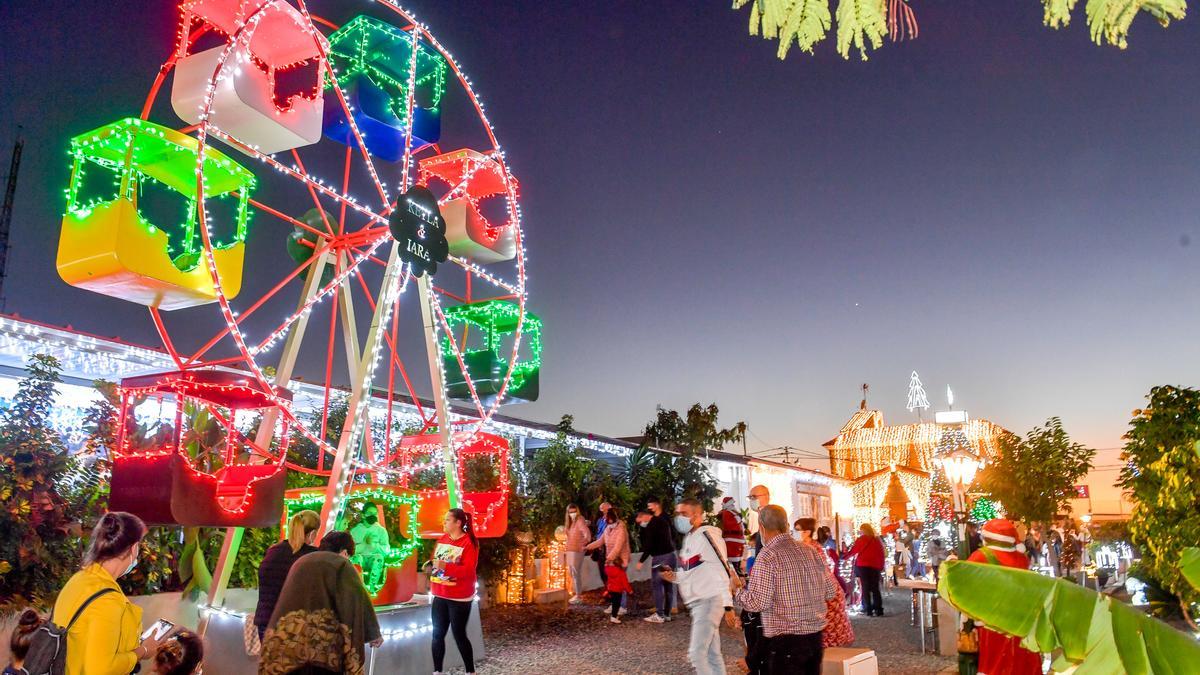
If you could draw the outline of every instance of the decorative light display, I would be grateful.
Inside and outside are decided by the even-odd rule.
[[[922,513],[926,507],[929,491],[929,473],[898,466],[894,473],[890,468],[857,478],[851,486],[854,508],[854,521],[856,527],[863,523],[869,523],[874,527],[878,528],[884,517],[888,515],[886,507],[887,492],[893,475],[897,477],[916,513]]]
[[[533,601],[534,580],[530,570],[533,564],[533,547],[529,545],[521,545],[512,551],[509,567],[505,571],[501,583],[501,588],[498,596],[504,604],[527,604]]]
[[[456,477],[460,486],[465,484],[465,472],[468,459],[475,457],[489,458],[497,470],[497,483],[492,489],[481,491],[465,490],[461,492],[462,508],[472,515],[475,533],[478,538],[493,538],[503,536],[507,529],[508,498],[510,490],[509,465],[509,440],[494,434],[480,432],[475,434],[457,433],[451,436],[456,458]],[[401,485],[407,487],[412,476],[418,471],[441,466],[437,462],[442,452],[440,433],[403,437],[391,459],[410,470],[400,477]],[[439,538],[442,534],[442,519],[449,508],[448,491],[445,487],[416,490],[422,501],[419,531],[423,538]]]
[[[890,466],[906,466],[928,472],[933,468],[933,460],[939,444],[943,440],[942,427],[934,423],[924,423],[884,426],[882,413],[878,411],[858,411],[837,437],[824,445],[829,450],[832,473],[852,480]],[[978,419],[964,423],[959,427],[973,453],[985,460],[998,455],[1001,437],[1008,432],[987,420]]]
[[[933,538],[941,537],[947,550],[954,551],[958,549],[958,535],[952,498],[951,487],[942,471],[936,469],[931,478],[930,493],[923,523],[920,551],[923,562],[928,562],[928,547]]]
[[[373,156],[395,162],[406,156],[406,145],[416,151],[440,138],[440,102],[445,90],[448,62],[439,54],[416,42],[412,34],[367,16],[357,16],[330,36],[330,63],[338,74],[344,98],[350,103],[354,123],[362,133],[362,139]],[[357,143],[349,119],[335,99],[326,104],[325,133],[328,138],[349,145]]]
[[[305,30],[306,21],[302,13],[289,3],[269,0],[195,0],[183,3],[171,99],[175,113],[190,124],[198,124],[206,118],[204,102],[216,70],[225,69],[220,85],[213,91],[208,120],[238,140],[268,155],[316,143],[321,138],[324,101],[321,92],[326,65],[322,54],[329,49],[320,33]],[[227,44],[250,17],[257,17],[251,39],[232,41],[234,52],[221,63],[226,44],[196,53],[190,53],[193,30],[213,31],[227,37]],[[278,77],[307,67],[308,85],[293,93],[279,90]]]
[[[981,523],[1000,517],[1000,512],[995,502],[986,497],[979,497],[974,502],[970,511],[969,518],[972,522]]]
[[[567,589],[568,572],[565,560],[565,550],[563,542],[556,537],[549,543],[548,552],[547,589]]]
[[[222,371],[186,371],[125,379],[121,384],[121,423],[113,459],[109,504],[111,509],[133,512],[151,524],[222,527],[265,527],[274,523],[281,509],[287,472],[282,459],[288,451],[288,422],[282,421],[277,448],[258,448],[237,430],[233,422],[236,411],[271,409],[274,405],[248,376]],[[223,427],[224,444],[219,458],[206,457],[202,466],[183,447],[189,441],[182,432],[188,405],[205,411]],[[157,434],[147,446],[136,447],[132,438],[137,426],[133,416],[136,401],[147,396],[169,397],[175,421],[165,434]],[[285,389],[274,392],[276,400],[290,396]]]
[[[175,309],[213,302],[217,293],[207,271],[200,263],[201,235],[197,232],[198,211],[195,196],[198,144],[195,138],[146,121],[129,117],[76,137],[70,142],[73,165],[59,245],[57,265],[60,276],[71,285],[161,309]],[[235,297],[240,287],[248,216],[247,203],[257,181],[249,170],[212,148],[202,162],[206,200],[232,194],[237,203],[232,237],[223,242],[213,240],[214,259],[228,296]],[[178,223],[153,223],[138,209],[139,195],[147,185],[160,185],[179,196],[183,204]],[[102,171],[112,179],[112,189],[100,196],[83,194],[85,171]]]
[[[493,224],[482,214],[481,201],[506,194],[508,187],[517,188],[516,179],[507,172],[507,168],[489,153],[481,153],[469,148],[419,160],[421,182],[428,183],[435,178],[449,186],[449,191],[442,199],[441,211],[447,225],[447,235],[451,254],[482,264],[511,260],[516,254],[515,231],[504,223]]]
[[[916,410],[927,410],[930,406],[927,397],[917,372],[913,371],[911,375],[908,390],[908,398],[906,407],[909,412]]]
[[[186,337],[177,341],[158,310],[187,303],[146,302],[173,367],[183,372],[232,368],[246,373],[272,409],[253,453],[262,456],[282,429],[291,428],[318,447],[318,467],[299,467],[276,460],[269,464],[329,477],[326,458],[339,470],[322,508],[336,515],[350,487],[364,474],[391,479],[402,478],[409,469],[387,464],[394,416],[411,416],[414,406],[419,429],[427,431],[439,422],[416,395],[402,359],[395,308],[412,275],[393,255],[381,261],[379,248],[390,241],[385,227],[395,200],[390,195],[412,185],[419,156],[440,133],[439,106],[450,75],[460,84],[469,113],[452,119],[479,121],[483,134],[468,128],[463,137],[486,138],[483,150],[508,182],[507,160],[473,85],[450,54],[428,30],[392,0],[378,0],[374,7],[397,16],[404,30],[367,17],[343,26],[342,39],[360,29],[358,41],[341,39],[342,53],[321,32],[332,23],[309,14],[306,4],[274,0],[197,0],[184,3],[177,51],[160,71],[135,126],[158,130],[171,143],[193,151],[186,160],[168,162],[191,170],[178,174],[187,180],[168,188],[188,197],[191,228],[164,243],[166,264],[202,273],[225,325],[193,353],[180,353],[174,345],[201,343],[193,332],[204,322],[182,321],[175,329]],[[312,310],[331,299],[328,353],[335,349],[337,323],[352,324],[354,295],[376,312],[364,344],[352,325],[343,325],[352,385],[346,425],[336,445],[297,420],[297,412],[275,388],[265,360],[275,344],[286,344],[277,369],[281,383],[287,383]],[[242,250],[248,206],[286,223],[284,234],[301,228],[314,252],[265,294],[233,305],[240,286],[240,264],[234,275],[224,259],[230,250]],[[293,121],[310,102],[323,104],[323,127],[334,117],[342,119],[344,165],[332,181],[318,177],[304,163],[329,169],[329,157],[302,158],[293,146],[288,159],[270,154],[267,140],[256,136],[264,127],[238,129],[238,106],[279,121]],[[515,180],[502,189],[516,251],[511,275],[486,272],[464,256],[449,258],[465,275],[465,298],[450,287],[434,288],[430,301],[445,331],[438,295],[469,303],[499,298],[514,303],[519,311],[507,363],[517,363],[526,304],[525,267]],[[309,193],[313,209],[322,215],[319,226],[252,197],[253,177],[228,191],[211,168],[231,161],[211,144],[213,139],[223,141]],[[187,94],[194,97],[195,125],[177,132],[147,122],[162,84],[183,61],[201,55],[212,59],[210,76]],[[327,284],[307,284],[298,308],[273,329],[251,340],[242,322],[266,307],[279,291],[320,263],[335,270]],[[141,174],[163,183],[149,160],[144,166],[131,160],[133,152],[105,159],[125,172],[105,199],[91,199],[82,180],[73,181],[69,194],[70,207],[83,217],[110,198],[127,200],[137,212],[137,193],[127,198],[128,182],[151,185]],[[359,128],[373,104],[359,96],[365,81],[368,97],[384,89],[383,116],[400,135],[394,159],[371,145],[387,138],[387,130]],[[503,374],[494,402],[477,405],[477,415],[455,415],[468,437],[485,428],[505,395],[510,373]],[[507,499],[478,504],[482,521],[505,522]],[[380,360],[386,363],[387,378],[382,409],[371,397]],[[217,198],[238,200],[227,229],[213,207]],[[386,266],[383,283],[370,289],[362,265]],[[379,160],[402,161],[389,186],[374,165]],[[327,418],[332,362],[328,357],[320,415]],[[311,72],[325,83],[323,96],[297,82]],[[223,45],[201,52],[196,42],[205,35],[220,35]],[[135,272],[132,283],[157,288],[155,279]],[[171,452],[135,458],[147,461],[175,461]],[[408,408],[394,401],[400,386],[409,389]],[[369,199],[355,197],[353,183],[366,185]],[[229,431],[237,431],[236,415],[221,419]],[[185,472],[204,474],[187,462],[174,462]],[[260,94],[269,89],[274,109],[267,109]],[[186,73],[174,72],[174,85],[186,84]],[[384,429],[384,443],[375,442],[378,428]]]
[[[421,501],[419,496],[396,486],[375,484],[354,484],[349,491],[348,501],[366,501],[399,511],[399,518],[390,530],[400,530],[403,535],[398,546],[393,538],[388,548],[380,555],[381,565],[364,565],[366,561],[362,555],[357,553],[350,560],[364,569],[372,568],[374,574],[364,574],[363,581],[370,595],[377,600],[389,577],[398,574],[400,570],[420,548],[420,535],[419,528]],[[284,497],[285,510],[281,530],[281,538],[286,539],[288,521],[294,513],[306,509],[319,510],[325,501],[325,488],[319,487],[289,490]],[[383,597],[387,604],[406,601],[410,598]],[[413,577],[416,573],[416,566],[410,566]],[[415,587],[415,577],[411,587]]]
[[[444,312],[445,331],[440,342],[444,367],[447,374],[447,388],[449,397],[464,400],[476,399],[482,404],[490,404],[500,399],[505,382],[508,390],[502,394],[504,402],[534,401],[538,398],[542,343],[540,318],[522,311],[517,304],[502,299],[447,308]],[[506,361],[503,350],[505,338],[516,334],[523,319],[523,339],[528,340],[529,357],[514,362]],[[472,330],[482,331],[482,345],[478,347],[459,346],[459,350],[454,348],[454,330],[461,327],[464,337]]]

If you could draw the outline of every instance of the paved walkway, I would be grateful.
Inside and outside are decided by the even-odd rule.
[[[480,673],[566,673],[585,675],[628,673],[687,675],[692,673],[686,658],[690,621],[686,614],[676,615],[672,622],[659,625],[642,622],[643,612],[636,606],[620,625],[610,624],[598,593],[591,593],[587,604],[568,607],[540,605],[492,607],[484,610],[482,615],[488,658],[480,667]],[[856,645],[871,648],[877,651],[880,673],[910,675],[937,673],[955,664],[954,658],[922,655],[916,629],[909,625],[909,592],[897,589],[885,596],[885,618],[855,617]],[[744,650],[741,632],[722,627],[722,639],[727,668],[731,675],[741,672],[734,663]],[[649,595],[639,588],[643,610]]]

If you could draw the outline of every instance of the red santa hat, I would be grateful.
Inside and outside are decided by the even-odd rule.
[[[727,503],[734,502],[734,498],[731,496],[726,496],[722,501],[723,505]]]
[[[1018,534],[1014,523],[1007,519],[993,519],[986,522],[982,527],[981,536],[987,542],[997,548],[1006,549],[1014,549],[1018,540]]]

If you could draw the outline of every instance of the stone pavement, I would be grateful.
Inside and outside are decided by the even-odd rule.
[[[666,624],[649,624],[642,621],[649,594],[637,583],[639,600],[619,625],[610,624],[597,592],[588,594],[588,604],[566,607],[559,605],[498,606],[484,609],[482,615],[488,658],[479,668],[479,673],[566,673],[585,675],[632,673],[687,675],[692,673],[686,658],[690,621],[685,612]],[[919,675],[938,673],[955,665],[955,658],[921,654],[917,630],[909,625],[909,593],[897,588],[884,597],[886,617],[880,618],[854,617],[853,622],[856,633],[855,645],[876,649],[880,674]],[[742,632],[723,627],[721,636],[729,674],[741,673],[734,662],[743,652]]]

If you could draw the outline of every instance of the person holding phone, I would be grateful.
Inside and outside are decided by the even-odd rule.
[[[83,569],[73,575],[58,595],[52,614],[52,622],[65,627],[84,603],[93,598],[68,633],[65,675],[124,675],[132,672],[141,660],[153,658],[161,642],[153,636],[141,640],[142,610],[127,599],[116,580],[132,571],[137,566],[140,544],[147,531],[145,523],[132,513],[110,512],[103,516],[92,531]]]

